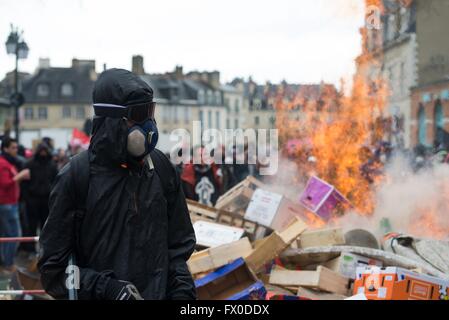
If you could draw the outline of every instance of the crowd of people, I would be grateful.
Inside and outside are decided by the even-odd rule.
[[[70,153],[63,149],[54,149],[52,139],[44,138],[40,141],[33,152],[18,144],[16,140],[9,137],[3,137],[1,143],[0,166],[0,237],[8,238],[13,237],[35,237],[42,228],[47,218],[49,210],[48,205],[48,200],[52,184],[59,170],[69,161]],[[36,242],[9,242],[0,244],[0,274],[10,274],[16,270],[15,261],[18,249],[25,259],[34,259],[36,252]],[[75,153],[79,149],[72,149]]]

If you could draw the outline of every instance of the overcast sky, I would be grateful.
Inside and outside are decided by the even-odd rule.
[[[69,66],[73,57],[97,60],[97,70],[101,72],[104,62],[109,67],[131,68],[131,56],[138,53],[144,56],[145,70],[149,73],[171,71],[177,63],[183,66],[185,71],[198,70],[220,70],[223,81],[229,81],[238,76],[247,77],[251,75],[256,81],[263,82],[267,80],[278,82],[285,78],[288,82],[309,83],[324,81],[338,84],[340,77],[349,77],[354,70],[354,59],[360,51],[360,40],[359,29],[363,23],[363,0],[149,0],[0,0],[0,34],[2,45],[0,52],[0,78],[14,67],[14,59],[6,54],[4,43],[10,30],[10,22],[19,25],[24,31],[24,37],[30,48],[30,54],[27,60],[20,62],[20,71],[35,71],[39,57],[49,57],[53,66]]]

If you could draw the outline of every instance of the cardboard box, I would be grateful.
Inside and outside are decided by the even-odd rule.
[[[373,266],[361,267],[357,268],[357,276],[354,285],[354,295],[363,293],[369,300],[449,300],[449,281],[441,279],[431,276],[417,273],[404,269],[396,267],[391,267],[381,268]]]
[[[311,177],[308,182],[306,188],[299,199],[300,203],[307,209],[319,216],[322,220],[329,221],[334,214],[338,214],[350,206],[349,201],[333,186],[323,180],[316,177]]]
[[[301,287],[318,289],[319,290],[334,293],[346,296],[348,293],[349,279],[324,267],[319,266],[316,271],[302,271],[280,270],[276,267],[272,271],[269,279],[270,284],[288,287]]]
[[[297,247],[303,249],[311,247],[321,247],[326,246],[345,245],[345,239],[344,234],[342,228],[325,228],[327,229],[313,230],[309,230],[303,233],[299,238],[297,242]]]
[[[196,221],[193,225],[197,242],[197,245],[205,247],[215,247],[237,241],[243,236],[245,230],[241,228],[232,227],[215,223],[204,221]]]
[[[298,218],[295,218],[294,222],[283,231],[279,232],[276,231],[266,238],[258,242],[250,255],[245,259],[251,269],[256,273],[262,270],[265,264],[276,258],[281,253],[294,241],[307,229],[307,225],[303,221]]]
[[[247,237],[235,242],[194,253],[187,262],[190,271],[193,275],[216,269],[229,263],[241,257],[246,258],[252,251],[252,247]]]
[[[256,277],[248,267],[243,259],[239,258],[233,262],[220,268],[204,277],[195,281],[195,285],[197,292],[198,300],[265,300],[266,290],[263,283],[256,278]]]
[[[383,265],[382,261],[365,257],[355,254],[347,252],[342,252],[339,257],[325,263],[324,266],[336,272],[341,274],[346,277],[352,279],[356,279],[356,271],[358,267],[363,267],[371,265],[382,267]]]
[[[245,219],[256,222],[260,225],[268,227],[274,230],[283,230],[293,221],[295,217],[301,217],[303,209],[299,205],[295,205],[292,201],[280,194],[259,188],[254,191],[245,213]]]

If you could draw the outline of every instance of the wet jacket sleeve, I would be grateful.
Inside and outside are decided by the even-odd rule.
[[[42,231],[39,242],[41,250],[38,265],[39,270],[41,274],[41,281],[43,286],[47,293],[57,299],[68,299],[68,291],[65,281],[73,279],[79,279],[79,290],[77,290],[79,299],[104,299],[105,289],[109,280],[112,275],[112,271],[104,271],[100,272],[87,268],[79,268],[79,278],[73,272],[71,279],[66,276],[71,272],[67,269],[69,258],[74,249],[75,239],[74,235],[75,223],[75,216],[72,179],[70,177],[70,165],[66,165],[61,172],[57,175],[50,194],[49,205],[49,216]]]
[[[167,289],[167,299],[188,299],[192,300],[196,299],[196,292],[192,276],[187,266],[187,262],[194,250],[196,242],[194,231],[191,221],[182,187],[181,181],[178,173],[173,169],[173,179],[171,191],[167,197],[168,205],[168,233],[169,267]]]

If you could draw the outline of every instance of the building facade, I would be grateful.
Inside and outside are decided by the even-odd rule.
[[[87,119],[91,119],[93,115],[92,100],[92,93],[93,85],[97,77],[95,70],[95,61],[73,59],[70,68],[50,67],[48,60],[41,61],[35,73],[23,83],[23,93],[25,97],[25,103],[20,110],[20,121],[21,141],[26,145],[30,145],[30,141],[42,138],[43,136],[52,135],[57,139],[56,143],[59,147],[65,144],[72,132],[73,128],[83,130]]]
[[[441,148],[449,149],[449,79],[428,85],[414,88],[412,94],[412,109],[411,134],[413,145],[433,146],[437,150]]]
[[[412,106],[412,91],[418,87],[424,87],[432,83],[440,81],[449,75],[449,43],[443,41],[445,30],[449,30],[449,22],[446,18],[449,14],[449,2],[436,0],[411,0],[407,1],[383,0],[378,2],[381,10],[381,29],[365,27],[361,31],[363,39],[362,54],[357,60],[358,70],[370,80],[374,80],[380,75],[389,88],[384,117],[389,118],[391,125],[387,134],[389,140],[395,146],[409,148],[414,146],[420,140],[416,140],[415,123],[417,116]]]

